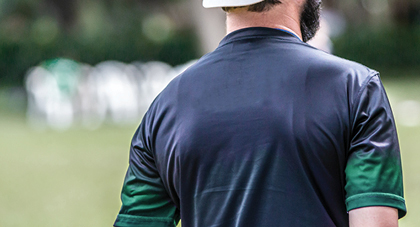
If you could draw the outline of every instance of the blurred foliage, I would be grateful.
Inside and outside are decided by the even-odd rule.
[[[181,64],[198,57],[197,45],[197,39],[192,28],[178,26],[167,16],[163,13],[137,1],[101,1],[97,0],[83,1],[74,1],[74,9],[64,13],[60,6],[67,7],[58,0],[0,0],[0,87],[22,85],[25,74],[27,70],[45,60],[60,57],[69,58],[84,63],[94,65],[105,60],[115,60],[125,62],[159,60],[174,65]]]
[[[115,60],[124,62],[158,60],[166,62],[172,65],[181,64],[200,56],[199,43],[194,28],[206,26],[187,12],[187,5],[191,5],[192,0],[82,0],[0,0],[0,87],[22,85],[25,73],[29,68],[49,59],[62,57],[93,65],[106,60]],[[387,0],[384,5],[382,0],[324,0],[324,5],[343,14],[350,25],[348,31],[343,35],[334,39],[335,54],[374,67],[415,67],[420,65],[420,4],[418,0]],[[377,24],[384,28],[376,29]]]
[[[334,39],[334,54],[366,65],[370,67],[381,69],[404,68],[418,68],[420,65],[420,26],[389,26],[387,27],[376,28],[369,27],[359,28],[351,28],[344,34]]]
[[[192,59],[197,57],[196,51],[193,44],[196,43],[192,30],[175,34],[167,41],[163,43],[154,43],[136,34],[130,34],[128,32],[113,36],[105,37],[96,41],[84,42],[72,37],[61,36],[52,42],[47,44],[41,44],[30,38],[17,41],[6,41],[0,37],[0,86],[22,84],[25,73],[30,67],[37,65],[46,59],[50,59],[58,57],[65,57],[93,65],[110,59],[124,62],[141,61],[158,60],[166,62],[173,65],[184,63]]]

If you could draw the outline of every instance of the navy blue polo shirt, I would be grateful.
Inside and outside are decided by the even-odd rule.
[[[348,226],[348,210],[369,206],[387,206],[399,209],[399,217],[404,217],[406,210],[403,196],[402,173],[399,145],[393,117],[387,97],[377,72],[359,64],[324,53],[302,42],[292,34],[280,30],[265,28],[248,28],[233,32],[226,36],[215,51],[204,56],[198,62],[172,81],[152,103],[132,140],[129,165],[122,191],[122,206],[114,226],[175,226],[181,217],[183,227],[284,226]]]

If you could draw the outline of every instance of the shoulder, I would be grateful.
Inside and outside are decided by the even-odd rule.
[[[314,69],[324,70],[338,73],[342,73],[347,75],[351,77],[356,77],[361,80],[369,80],[373,76],[377,75],[378,72],[362,64],[346,59],[327,53],[307,45],[305,52],[307,52],[306,56],[308,57],[308,61],[312,63],[310,67]]]
[[[307,61],[310,62],[308,69],[308,74],[323,75],[328,75],[333,78],[334,77],[342,82],[346,83],[347,88],[353,91],[355,95],[365,88],[370,81],[380,81],[379,72],[364,65],[359,63],[336,56],[329,54],[311,47],[307,48]]]

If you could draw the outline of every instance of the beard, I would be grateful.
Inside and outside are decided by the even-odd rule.
[[[303,8],[303,10],[301,14],[300,26],[302,35],[303,42],[306,42],[313,38],[318,30],[319,30],[320,24],[320,22],[321,0],[306,0],[306,2]]]

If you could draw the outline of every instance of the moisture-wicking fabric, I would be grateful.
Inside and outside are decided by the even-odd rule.
[[[197,63],[172,81],[151,105],[133,139],[130,154],[130,162],[122,192],[122,207],[115,223],[116,226],[175,226],[181,217],[183,227],[263,227],[279,226],[310,227],[348,226],[348,210],[368,206],[388,206],[398,208],[400,217],[404,216],[406,211],[404,200],[399,146],[392,113],[378,73],[364,66],[332,56],[307,45],[289,33],[269,28],[249,28],[233,32],[225,37],[216,50],[200,59]]]

